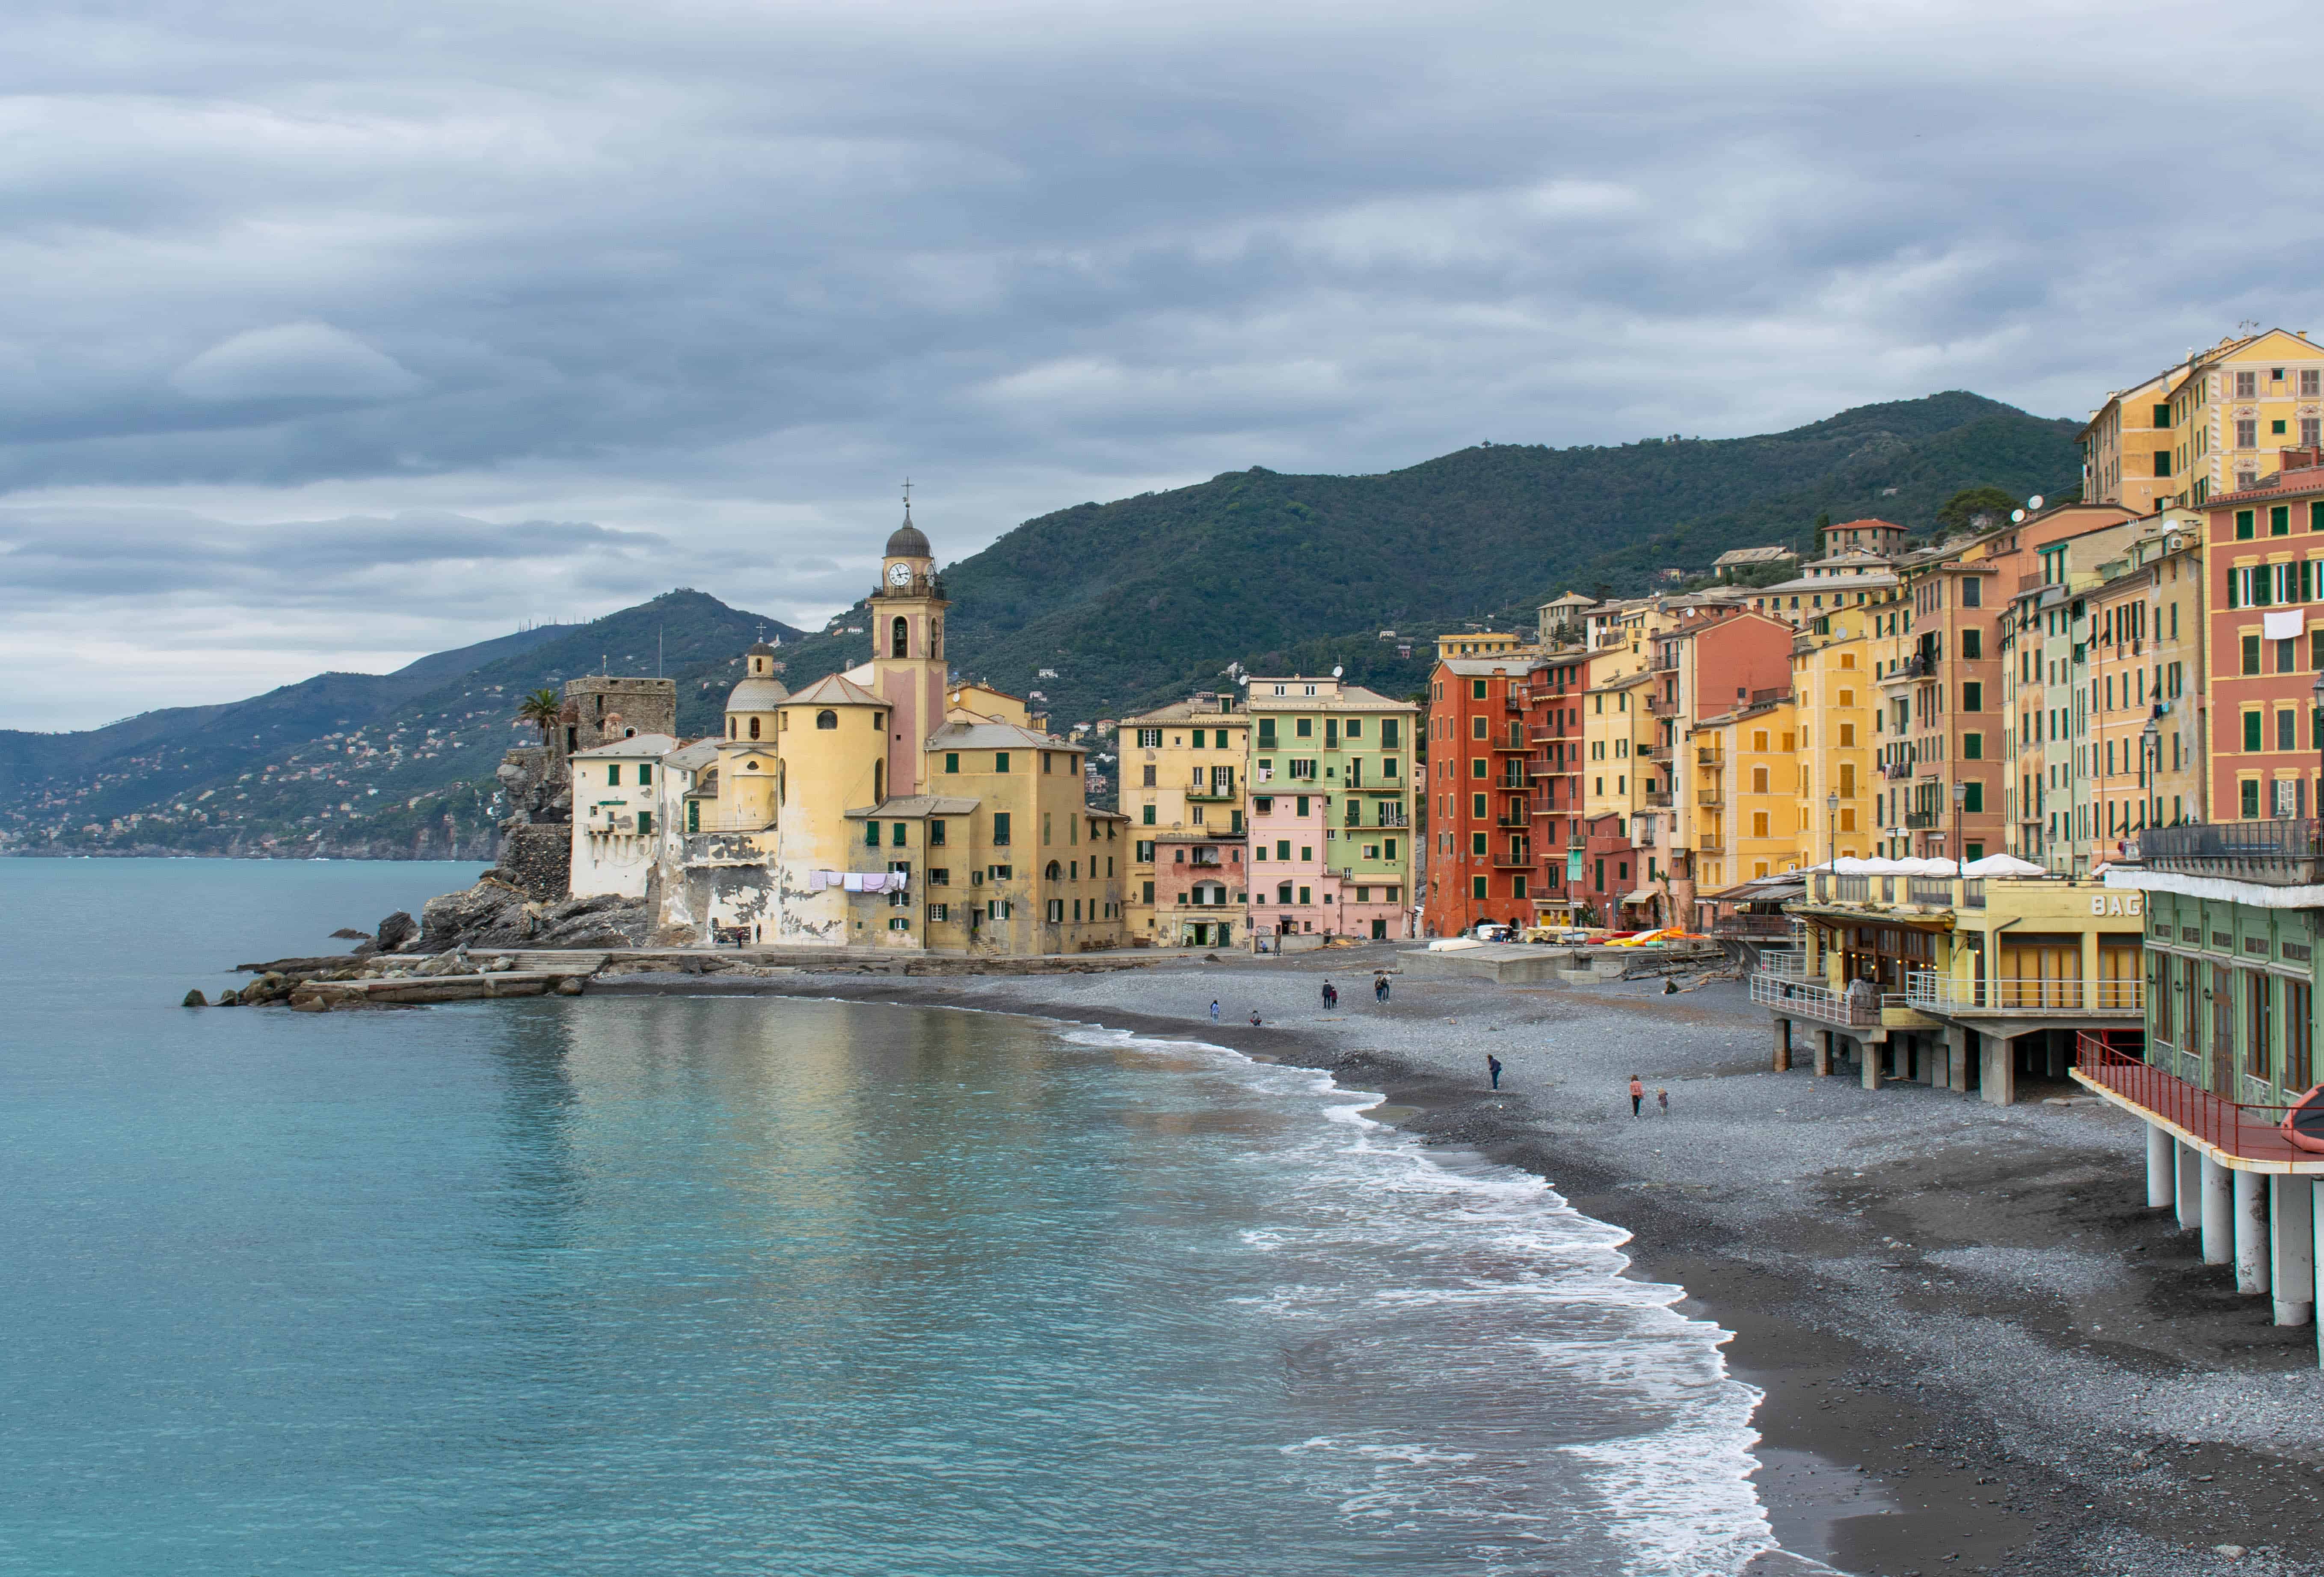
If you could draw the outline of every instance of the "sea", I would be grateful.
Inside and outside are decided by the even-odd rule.
[[[1725,1577],[1772,1543],[1751,1484],[1755,1392],[1726,1373],[1716,1327],[1674,1312],[1680,1289],[1627,1277],[1619,1231],[1576,1213],[1538,1178],[1421,1146],[1367,1114],[1378,1096],[1214,1047],[1061,1021],[906,1005],[764,998],[591,996],[322,1015],[180,1006],[189,986],[217,994],[236,962],[341,949],[327,935],[470,882],[475,865],[14,859],[0,871],[0,1572],[114,1577],[223,1573],[1086,1574],[1124,1577],[1454,1573]]]

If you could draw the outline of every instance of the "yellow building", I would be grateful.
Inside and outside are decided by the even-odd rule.
[[[1120,801],[1131,842],[1124,899],[1130,938],[1206,947],[1235,942],[1246,898],[1249,721],[1238,696],[1204,695],[1122,720],[1120,725]]]
[[[1686,830],[1701,865],[1700,890],[1708,890],[1799,868],[1803,862],[1797,821],[1799,712],[1785,696],[1745,705],[1695,724],[1683,748],[1691,758],[1684,768],[1692,822]]]
[[[685,796],[687,835],[660,863],[648,890],[661,933],[670,938],[817,947],[880,947],[1008,954],[1060,953],[1117,945],[1122,938],[1123,817],[1086,805],[1082,747],[1034,728],[1020,699],[977,687],[949,687],[943,637],[946,601],[927,540],[908,517],[889,540],[869,613],[874,646],[871,661],[789,692],[774,675],[771,648],[752,647],[744,678],[730,695],[715,765],[696,773]]]
[[[2201,623],[2201,534],[2195,517],[2175,510],[2144,521],[2119,557],[2098,566],[2099,583],[2088,593],[2085,627],[2088,675],[2083,682],[2090,714],[2090,744],[2079,761],[2089,779],[2089,817],[2094,826],[2093,864],[2120,852],[2147,827],[2207,820],[2202,742],[2197,720],[2205,674]]]
[[[2324,350],[2301,333],[2273,328],[2246,337],[2231,337],[2110,399],[2080,434],[2085,455],[2085,502],[2121,503],[2143,513],[2166,503],[2190,508],[2279,472],[2282,450],[2324,447]]]
[[[1791,832],[1803,865],[1821,864],[1836,854],[1853,857],[1872,852],[1883,824],[1879,800],[1884,789],[1875,742],[1881,715],[1875,669],[1887,640],[1872,632],[1886,627],[1891,604],[1844,607],[1806,627],[1795,641],[1792,659],[1799,751],[1792,772],[1797,799],[1790,807]]]
[[[1517,651],[1526,644],[1525,639],[1517,632],[1488,631],[1443,634],[1437,638],[1439,658],[1501,656]]]

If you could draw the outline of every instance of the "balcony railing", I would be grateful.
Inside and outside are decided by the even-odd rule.
[[[1725,848],[1723,831],[1714,825],[1699,827],[1693,835],[1693,846],[1700,852],[1711,853],[1722,853]]]
[[[1914,972],[1907,976],[1905,999],[1910,1006],[1954,1012],[2101,1014],[2106,1013],[2141,1013],[2144,1010],[2144,981],[2137,979],[2085,981],[2016,979],[1965,980],[1935,972]]]
[[[1722,761],[1721,751],[1717,746],[1698,746],[1696,752],[1697,764],[1710,766],[1717,766]]]
[[[1880,1022],[1880,1001],[1859,993],[1852,997],[1825,986],[1763,971],[1754,971],[1749,982],[1749,1001],[1790,1015],[1845,1027],[1872,1028]]]
[[[1791,937],[1797,925],[1787,916],[1748,913],[1721,916],[1711,922],[1711,934],[1715,937],[1742,939],[1771,938],[1776,939]]]
[[[1529,825],[1529,816],[1526,814],[1515,814],[1506,812],[1495,818],[1497,825],[1506,828],[1522,829]]]
[[[1961,883],[1961,892],[1959,903],[1961,908],[1986,908],[1986,879],[1966,879]]]
[[[1646,752],[1648,759],[1659,763],[1667,763],[1672,760],[1673,747],[1667,742],[1649,745]]]
[[[1668,792],[1648,791],[1645,797],[1647,806],[1658,808],[1668,808],[1673,807],[1674,796]]]
[[[1716,807],[1725,804],[1723,789],[1716,788],[1698,789],[1695,798],[1696,805],[1704,807]]]
[[[1942,826],[1943,817],[1941,811],[1927,810],[1923,811],[1907,811],[1904,825],[1910,830],[1929,830]]]
[[[1834,881],[1837,902],[1869,902],[1871,898],[1871,877],[1861,874],[1838,874]],[[1820,898],[1823,883],[1820,879],[1818,884]]]
[[[1674,716],[1681,710],[1681,703],[1674,698],[1666,698],[1656,696],[1649,696],[1646,700],[1645,709],[1648,715],[1660,717]]]
[[[1552,798],[1537,798],[1529,801],[1529,812],[1532,816],[1536,816],[1561,814],[1560,808]]]
[[[2288,1109],[2277,1106],[2246,1105],[2226,1100],[2111,1043],[2107,1037],[2126,1031],[2078,1034],[2073,1078],[2110,1101],[2165,1122],[2207,1145],[2245,1160],[2316,1163],[2319,1156],[2292,1145],[2280,1125]]]
[[[2138,835],[2139,855],[2153,869],[2181,873],[2217,876],[2274,885],[2309,885],[2324,880],[2324,862],[2318,851],[2319,822],[2288,818],[2199,824],[2147,829]]]
[[[1234,787],[1231,785],[1201,784],[1186,787],[1184,798],[1193,801],[1227,802],[1240,798]]]
[[[1496,869],[1513,870],[1531,870],[1536,862],[1529,851],[1511,851],[1504,850],[1496,853],[1492,857],[1492,863]]]
[[[1900,761],[1888,761],[1881,763],[1879,770],[1884,779],[1894,781],[1912,777],[1913,768],[1910,762]]]
[[[1803,949],[1795,946],[1789,948],[1767,948],[1761,953],[1758,973],[1775,979],[1795,982],[1819,982],[1821,976],[1810,973],[1807,954]]]
[[[1531,742],[1535,744],[1547,743],[1568,737],[1556,728],[1535,728],[1528,731],[1528,736]]]
[[[1953,883],[1950,879],[1940,878],[1909,877],[1907,881],[1907,902],[1949,908],[1953,901]]]

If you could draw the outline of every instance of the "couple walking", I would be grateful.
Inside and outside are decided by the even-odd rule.
[[[1634,1120],[1640,1116],[1646,1092],[1642,1082],[1638,1076],[1634,1074],[1628,1084],[1628,1090],[1631,1103]],[[1658,1087],[1655,1093],[1661,1116],[1666,1118],[1669,1114],[1669,1099],[1666,1088]]]

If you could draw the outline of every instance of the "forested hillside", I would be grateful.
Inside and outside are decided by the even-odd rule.
[[[1055,725],[1123,715],[1195,689],[1222,687],[1231,662],[1258,672],[1348,670],[1349,678],[1397,695],[1415,692],[1428,669],[1434,632],[1486,618],[1529,626],[1536,604],[1569,589],[1602,596],[1642,593],[1664,568],[1702,570],[1727,549],[1775,543],[1809,547],[1815,518],[1877,515],[1925,532],[1946,501],[1966,487],[2059,495],[2079,476],[2075,427],[1959,392],[1858,409],[1788,432],[1727,440],[1663,439],[1614,447],[1482,446],[1377,475],[1287,475],[1255,468],[1111,503],[1084,503],[1032,520],[946,568],[951,657],[962,673],[1043,698]],[[512,721],[524,692],[601,669],[678,678],[682,733],[712,733],[743,648],[762,630],[781,636],[792,686],[866,659],[869,622],[859,608],[810,636],[683,589],[584,625],[536,631],[425,659],[391,676],[326,675],[241,704],[156,713],[81,735],[0,734],[0,830],[17,848],[181,848],[198,852],[488,853],[495,763],[524,733]],[[923,511],[936,552],[970,533]],[[1389,628],[1413,639],[1408,658],[1378,636]]]

